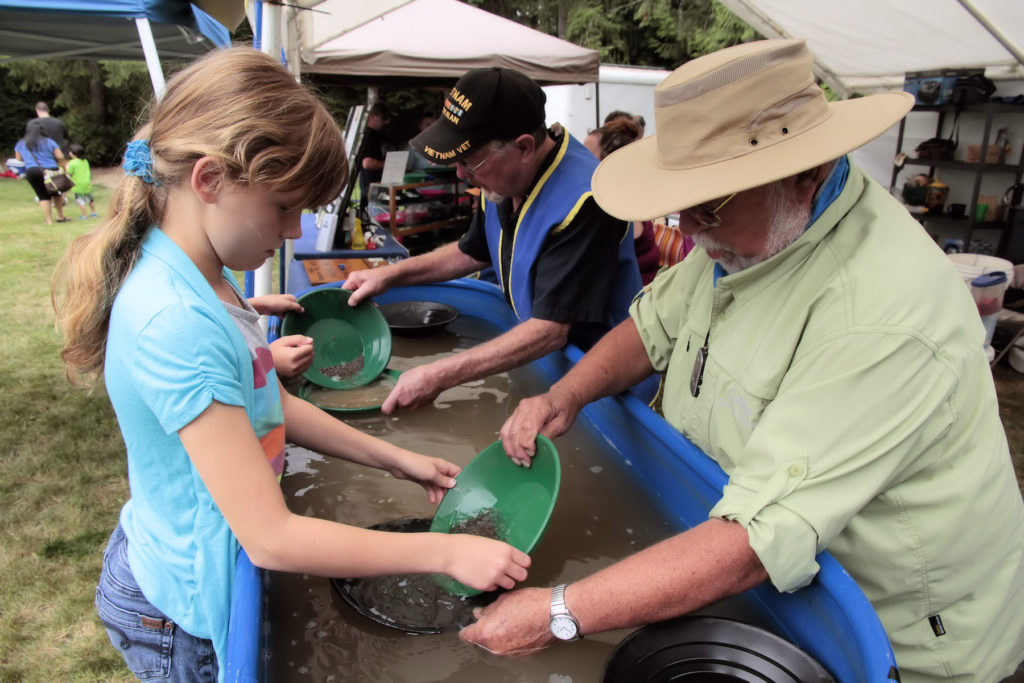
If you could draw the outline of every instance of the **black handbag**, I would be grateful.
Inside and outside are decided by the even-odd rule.
[[[950,138],[935,137],[922,142],[915,148],[915,152],[918,159],[937,160],[948,160],[953,159],[954,152],[957,148],[958,144],[958,134],[959,112],[957,112],[954,118],[954,123]]]

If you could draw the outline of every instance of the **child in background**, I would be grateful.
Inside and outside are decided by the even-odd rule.
[[[96,218],[98,216],[95,210],[91,181],[91,172],[89,163],[84,157],[84,149],[81,144],[73,143],[68,148],[71,159],[68,162],[65,170],[75,183],[72,190],[75,194],[76,200],[82,214],[79,219],[85,219],[91,217]],[[88,204],[88,212],[86,207]]]
[[[358,431],[281,389],[256,312],[241,294],[230,271],[254,270],[288,238],[299,237],[302,208],[324,205],[340,194],[348,175],[342,134],[321,103],[275,60],[249,47],[215,50],[176,74],[125,154],[125,176],[115,190],[108,219],[70,246],[54,274],[54,302],[66,341],[61,354],[70,378],[102,372],[126,444],[130,494],[106,550],[95,604],[112,640],[136,676],[162,670],[169,680],[223,680],[233,574],[240,545],[257,567],[335,577],[441,572],[482,591],[510,587],[526,578],[530,557],[503,542],[466,534],[386,533],[291,513],[279,486],[287,440],[329,456],[345,458],[420,484],[435,505],[454,483],[460,467],[445,460],[418,454]]]

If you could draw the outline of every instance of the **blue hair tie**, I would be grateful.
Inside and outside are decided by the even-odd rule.
[[[151,155],[147,140],[134,140],[127,145],[122,166],[126,174],[140,177],[144,182],[159,186],[160,184],[153,175],[153,168]]]

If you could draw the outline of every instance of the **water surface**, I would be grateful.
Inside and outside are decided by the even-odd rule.
[[[503,659],[461,642],[454,630],[432,635],[410,635],[376,623],[356,612],[334,592],[327,578],[271,572],[267,580],[266,667],[269,681],[333,681],[490,683],[494,682],[561,683],[598,681],[609,652],[630,631],[614,631],[555,646],[527,658]],[[547,533],[533,553],[527,586],[548,586],[574,581],[676,532],[674,528],[645,496],[627,468],[619,464],[606,443],[583,421],[554,441],[562,462],[562,487]],[[353,426],[398,445],[463,464],[498,438],[498,430],[520,399],[542,392],[547,386],[540,372],[526,367],[443,392],[432,406],[390,417],[377,413],[345,418]],[[365,527],[405,517],[431,517],[434,510],[420,487],[380,471],[329,458],[294,446],[289,448],[282,485],[293,512]],[[395,337],[390,369],[405,370],[491,338],[498,330],[481,320],[462,317],[437,334],[419,338]],[[729,617],[744,610],[723,603],[715,614]]]

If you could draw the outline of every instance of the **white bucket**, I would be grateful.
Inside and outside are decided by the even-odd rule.
[[[960,273],[965,283],[969,286],[972,280],[980,275],[992,272],[1005,272],[1008,278],[1013,278],[1013,263],[1005,259],[987,255],[966,253],[956,253],[947,255]]]

